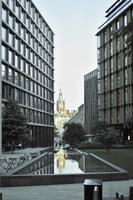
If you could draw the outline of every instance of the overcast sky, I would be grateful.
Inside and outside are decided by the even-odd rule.
[[[55,43],[54,41],[55,49],[55,102],[57,101],[59,93],[60,87],[61,87],[64,99],[66,103],[66,109],[77,109],[84,101],[84,75],[95,69],[97,66],[97,40],[95,35],[97,31],[99,26],[105,21],[105,11],[116,1],[114,0],[59,0],[33,0],[38,9],[50,26],[55,34]]]

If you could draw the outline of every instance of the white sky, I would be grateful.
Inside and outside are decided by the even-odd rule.
[[[97,31],[99,26],[105,21],[105,11],[116,1],[114,0],[59,0],[33,0],[33,1],[39,10],[54,32],[55,34],[55,89],[55,104],[57,102],[60,86],[63,94],[64,101],[65,99],[67,109],[77,109],[84,101],[84,75],[95,69],[97,66],[97,40],[95,35]]]

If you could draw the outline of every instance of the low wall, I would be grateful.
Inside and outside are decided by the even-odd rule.
[[[127,180],[128,178],[128,173],[126,172],[103,172],[101,173],[95,173],[77,174],[70,174],[64,175],[66,174],[60,175],[21,175],[1,176],[0,179],[0,186],[3,187],[23,186],[31,186],[57,184],[66,184],[79,183],[83,183],[85,179],[100,179],[103,181],[110,181],[123,180]]]

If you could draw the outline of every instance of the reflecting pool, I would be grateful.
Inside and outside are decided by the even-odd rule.
[[[49,165],[44,166],[40,168],[40,167],[34,171],[32,171],[32,174],[71,174],[77,174],[93,172],[111,172],[115,171],[114,169],[96,159],[90,155],[89,155],[85,153],[81,153],[74,151],[67,151],[63,149],[59,149],[59,151],[58,152],[54,154],[53,161],[53,163]]]

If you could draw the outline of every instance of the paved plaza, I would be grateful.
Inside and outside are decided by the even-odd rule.
[[[79,183],[81,184],[70,184],[54,185],[34,186],[14,187],[1,187],[0,190],[1,191],[3,196],[2,200],[83,200],[84,198],[84,183]],[[124,193],[124,197],[129,195],[129,187],[133,185],[133,180],[125,180],[123,181],[103,182],[103,198],[106,199],[112,200],[115,196],[116,192],[120,192]],[[3,157],[19,156],[23,154],[28,154],[31,152],[36,152],[40,150],[40,148],[33,149],[27,148],[29,149],[19,150],[14,152],[14,154],[9,153],[3,154]]]
[[[83,200],[84,198],[84,185],[82,184],[65,184],[63,185],[51,185],[23,187],[1,187],[0,190],[1,190],[3,194],[3,199],[1,200]],[[103,185],[103,195],[104,199],[112,199],[114,198],[117,191],[122,192],[123,192],[125,196],[128,196],[129,194],[129,186],[133,186],[133,180],[128,180],[130,181],[124,181],[104,182]]]

